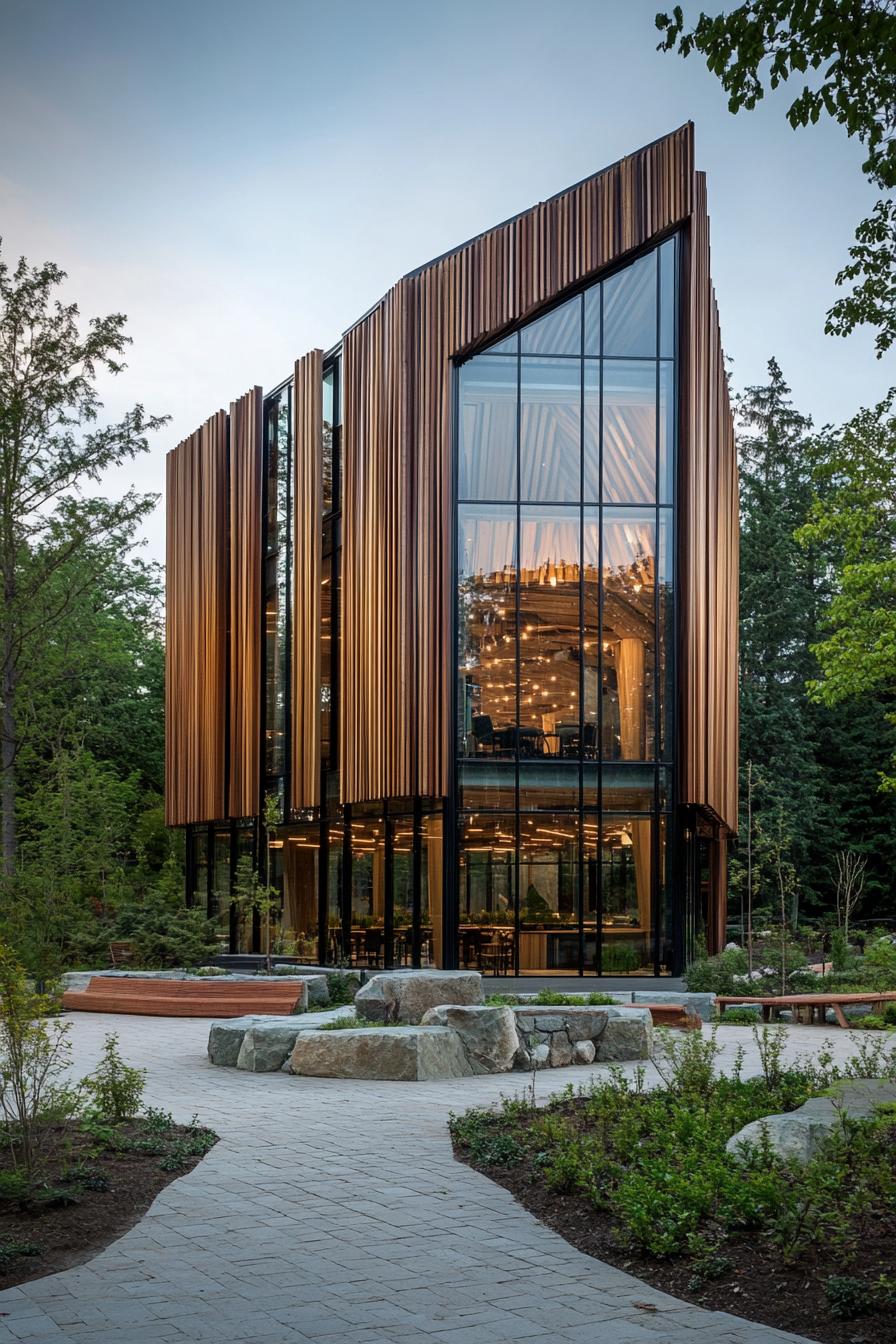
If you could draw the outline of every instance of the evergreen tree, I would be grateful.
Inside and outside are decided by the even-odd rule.
[[[740,653],[742,813],[745,807],[747,761],[757,769],[753,801],[753,827],[770,831],[772,824],[788,838],[787,857],[798,877],[791,896],[789,918],[796,919],[801,892],[811,899],[818,896],[805,884],[815,835],[820,782],[814,723],[805,685],[816,669],[810,646],[815,638],[817,595],[812,554],[798,545],[794,533],[807,517],[811,499],[811,465],[807,450],[810,421],[796,410],[778,364],[773,358],[768,364],[768,384],[748,388],[737,400],[742,521],[741,540],[741,644]],[[768,904],[777,888],[775,875],[760,864],[754,875],[754,892],[760,904]],[[746,835],[746,815],[741,816],[741,834]]]

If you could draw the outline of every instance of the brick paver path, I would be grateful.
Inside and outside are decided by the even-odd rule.
[[[78,1072],[94,1067],[105,1031],[118,1031],[125,1059],[148,1068],[147,1101],[187,1121],[194,1111],[221,1135],[221,1141],[194,1171],[170,1185],[133,1229],[86,1265],[0,1293],[0,1340],[64,1344],[183,1344],[187,1341],[245,1341],[249,1344],[368,1344],[490,1344],[571,1341],[593,1344],[769,1344],[797,1337],[679,1302],[576,1250],[536,1221],[503,1190],[453,1159],[446,1127],[447,1112],[493,1101],[526,1085],[526,1078],[516,1075],[413,1084],[301,1079],[212,1068],[205,1057],[208,1021],[73,1014],[73,1035]],[[583,1083],[592,1071],[580,1068],[539,1073],[536,1090],[543,1097],[572,1080]],[[818,1047],[819,1029],[793,1028],[790,1048]],[[752,1041],[749,1028],[727,1028],[721,1034],[728,1052]],[[847,1033],[837,1033],[836,1051],[851,1053]],[[653,1303],[658,1310],[647,1313],[635,1303]]]

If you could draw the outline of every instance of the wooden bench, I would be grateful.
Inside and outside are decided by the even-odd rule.
[[[699,1014],[693,1009],[686,1005],[670,1003],[639,1003],[630,1006],[638,1008],[646,1008],[650,1010],[654,1026],[677,1028],[687,1030],[700,1030],[702,1026],[702,1021]]]
[[[849,1028],[850,1024],[843,1011],[844,1005],[868,1005],[874,1012],[884,1007],[887,1003],[896,1002],[896,991],[869,991],[854,993],[785,994],[780,996],[717,996],[716,1004],[721,1016],[727,1006],[759,1005],[764,1023],[771,1022],[781,1010],[792,1010],[798,1022],[811,1025],[816,1021],[822,1025],[826,1022],[826,1009],[831,1008],[840,1027]]]
[[[304,982],[257,979],[222,983],[218,977],[192,981],[129,977],[92,976],[87,989],[82,991],[69,990],[63,996],[63,1008],[76,1011],[212,1018],[238,1017],[248,1014],[290,1015],[307,1007],[307,986]]]

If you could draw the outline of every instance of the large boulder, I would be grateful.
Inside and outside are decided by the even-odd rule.
[[[224,1067],[235,1067],[246,1031],[263,1019],[251,1015],[244,1017],[212,1021],[207,1046],[208,1057],[211,1064]]]
[[[679,1004],[689,1011],[696,1013],[704,1023],[711,1021],[715,1004],[715,993],[709,993],[664,991],[633,991],[631,997],[634,1005],[651,1003],[660,1004]]]
[[[383,1080],[419,1081],[470,1076],[473,1071],[465,1055],[459,1035],[450,1028],[438,1026],[420,1027],[371,1027],[330,1031],[307,1031],[299,1033],[284,1071],[305,1076]]]
[[[355,997],[355,1007],[359,1015],[368,1020],[385,1024],[408,1023],[419,1023],[429,1009],[444,1005],[474,1005],[483,1003],[482,979],[478,972],[454,971],[408,971],[377,974],[359,990]]]
[[[596,1043],[596,1058],[598,1062],[609,1062],[649,1058],[653,1048],[653,1025],[649,1008],[607,1008],[608,1018],[606,1029]]]
[[[831,1094],[810,1099],[793,1112],[769,1115],[748,1124],[729,1139],[726,1145],[727,1151],[739,1161],[747,1160],[751,1149],[767,1141],[773,1152],[787,1162],[803,1166],[815,1155],[831,1134],[841,1126],[843,1115],[854,1119],[871,1118],[879,1105],[896,1102],[896,1082],[880,1079],[843,1081],[831,1089]]]
[[[458,1034],[467,1060],[473,1074],[489,1074],[510,1071],[519,1045],[513,1008],[487,1005],[447,1005],[429,1009],[423,1016],[422,1025],[436,1025],[451,1028]]]
[[[292,1022],[256,1023],[245,1031],[236,1060],[236,1067],[244,1071],[259,1072],[272,1072],[280,1069],[291,1052],[301,1029],[298,1019],[293,1018]]]

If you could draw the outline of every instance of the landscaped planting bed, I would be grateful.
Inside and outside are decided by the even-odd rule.
[[[741,1059],[727,1077],[719,1073],[715,1039],[693,1035],[665,1040],[656,1061],[664,1083],[648,1091],[643,1069],[628,1078],[620,1069],[576,1092],[571,1086],[541,1107],[529,1097],[505,1101],[499,1110],[471,1110],[450,1120],[456,1156],[510,1190],[525,1207],[582,1251],[609,1262],[680,1298],[832,1344],[893,1344],[896,1303],[896,1107],[884,1107],[872,1120],[854,1121],[844,1115],[838,1129],[805,1165],[781,1159],[768,1143],[732,1155],[725,1143],[747,1123],[769,1114],[792,1111],[842,1078],[895,1077],[896,1061],[879,1038],[866,1038],[850,1064],[838,1070],[825,1052],[785,1067],[779,1030],[757,1032],[763,1072],[747,1079]]]
[[[85,1117],[57,1127],[51,1138],[52,1150],[35,1181],[27,1181],[15,1169],[7,1152],[0,1157],[0,1290],[87,1261],[133,1226],[163,1188],[195,1166],[216,1141],[216,1135],[197,1124],[177,1125],[163,1112],[149,1111],[139,1119],[114,1122]]]

